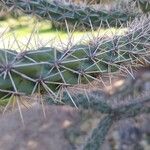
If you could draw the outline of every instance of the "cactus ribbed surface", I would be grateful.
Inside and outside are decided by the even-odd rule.
[[[50,20],[57,23],[63,24],[65,29],[66,23],[67,22],[68,24],[74,26],[75,24],[77,28],[79,25],[81,29],[81,25],[82,26],[87,29],[88,28],[97,28],[101,26],[106,27],[115,27],[123,25],[121,24],[126,24],[127,21],[131,21],[138,15],[127,11],[117,10],[108,11],[104,10],[97,10],[89,6],[80,6],[72,4],[64,4],[56,1],[36,0],[24,1],[26,0],[1,0],[1,4],[8,7],[8,9],[15,10],[19,9],[20,10],[24,13],[26,14],[35,15],[40,17],[44,19]]]
[[[41,48],[37,50],[33,51],[27,51],[22,53],[18,53],[14,51],[10,50],[0,50],[1,55],[0,58],[0,81],[1,79],[0,88],[0,98],[7,94],[12,93],[11,94],[20,92],[23,94],[32,94],[36,92],[44,93],[46,92],[55,95],[54,92],[58,90],[60,86],[65,86],[72,85],[80,83],[87,83],[94,79],[97,73],[102,73],[113,72],[119,69],[123,69],[129,65],[135,64],[142,59],[146,60],[145,53],[149,53],[149,27],[148,22],[147,24],[126,34],[125,36],[114,37],[113,39],[104,39],[101,41],[99,41],[95,44],[79,45],[75,45],[70,49],[63,52],[60,51],[55,48]],[[73,24],[78,23],[90,28],[92,24],[97,28],[100,24],[109,25],[109,26],[119,24],[125,22],[130,18],[130,19],[135,15],[131,14],[121,13],[120,10],[109,13],[105,11],[101,11],[95,10],[90,7],[82,7],[75,5],[65,5],[65,4],[53,1],[39,0],[32,0],[28,1],[20,0],[7,0],[5,1],[1,0],[1,3],[6,6],[10,9],[18,9],[22,11],[27,14],[34,14],[43,18],[50,19],[57,22],[66,22]],[[147,8],[149,8],[149,2],[138,0]],[[26,84],[29,88],[25,88]],[[38,91],[40,84],[40,91]]]
[[[68,49],[64,51],[59,51],[58,49],[49,47],[45,47],[34,50],[26,51],[19,53],[11,50],[3,49],[0,50],[0,97],[4,96],[8,94],[18,93],[26,95],[31,94],[38,92],[42,94],[43,93],[48,93],[54,96],[56,91],[61,87],[71,86],[77,84],[84,83],[88,83],[92,80],[96,79],[97,74],[112,72],[119,70],[125,71],[126,68],[132,66],[137,66],[137,62],[145,62],[148,58],[150,47],[150,26],[149,21],[140,26],[133,28],[124,35],[122,36],[117,36],[111,39],[109,38],[105,38],[89,44],[83,44],[75,45]]]
[[[23,117],[19,103],[19,99],[21,102],[21,96],[31,96],[36,93],[40,94],[37,97],[45,94],[48,98],[49,105],[59,105],[64,104],[83,109],[89,109],[89,105],[93,112],[94,111],[105,115],[102,120],[100,120],[97,126],[93,131],[82,148],[84,150],[99,150],[101,147],[112,125],[123,119],[132,118],[140,114],[146,113],[150,113],[149,96],[140,95],[140,99],[133,99],[132,103],[124,105],[120,103],[115,107],[108,103],[107,104],[106,98],[110,98],[109,100],[116,98],[124,100],[123,97],[127,95],[131,96],[130,99],[135,98],[131,93],[135,91],[129,86],[134,82],[132,82],[127,87],[127,91],[123,88],[124,95],[121,90],[110,97],[105,95],[100,94],[96,91],[98,95],[89,93],[84,94],[82,93],[73,95],[68,91],[67,87],[82,83],[83,84],[87,84],[94,80],[98,80],[97,77],[99,74],[108,73],[110,74],[117,71],[127,72],[129,67],[129,69],[144,65],[149,65],[150,45],[150,18],[146,17],[146,21],[144,17],[140,20],[140,23],[135,21],[128,29],[128,31],[123,35],[119,36],[98,38],[85,44],[84,43],[73,45],[65,50],[61,50],[61,48],[51,47],[42,47],[35,50],[32,50],[20,52],[14,51],[10,49],[0,49],[0,101],[10,98],[5,110],[7,107],[15,97],[16,99],[22,121],[23,122]],[[136,14],[128,12],[123,12],[114,10],[110,12],[102,10],[97,10],[89,6],[84,7],[72,4],[64,4],[56,1],[38,0],[0,0],[0,4],[7,7],[10,10],[21,10],[24,14],[35,15],[44,19],[63,24],[67,23],[72,25],[81,26],[88,28],[108,27],[113,26],[115,27],[126,23],[136,17]],[[150,2],[147,0],[136,0],[137,3],[145,14],[150,12]],[[132,85],[136,88],[135,90],[141,90],[137,85],[143,83],[137,80],[138,84]],[[142,75],[148,79],[150,79],[149,74]],[[59,92],[62,88],[67,90]],[[145,83],[148,80],[144,80]]]

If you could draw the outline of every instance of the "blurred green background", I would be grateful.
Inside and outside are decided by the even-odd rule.
[[[94,38],[104,36],[111,36],[116,34],[119,35],[123,33],[127,29],[108,28],[110,29],[99,29],[96,31],[88,30],[90,31],[82,31],[76,30],[74,31],[69,29],[69,32],[65,30],[55,28],[50,21],[37,20],[35,17],[31,16],[23,16],[15,17],[11,15],[6,16],[8,17],[1,17],[0,20],[0,48],[9,48],[14,49],[19,51],[30,49],[35,49],[38,47],[49,46],[53,46],[58,47],[67,46],[72,43],[73,44],[87,41],[91,41]]]

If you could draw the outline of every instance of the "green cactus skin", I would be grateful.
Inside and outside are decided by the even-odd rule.
[[[114,27],[121,26],[125,23],[125,26],[127,21],[132,21],[138,15],[127,11],[125,12],[118,10],[106,11],[102,10],[97,10],[88,6],[84,7],[73,4],[65,4],[58,2],[54,1],[38,0],[32,0],[28,1],[20,0],[1,0],[2,5],[5,6],[9,9],[14,10],[18,9],[22,11],[23,13],[33,15],[39,16],[41,18],[53,21],[55,25],[55,23],[60,24],[65,28],[66,24],[74,26],[76,23],[76,27],[80,26],[80,28],[82,27],[87,29],[88,28],[110,27]]]
[[[150,26],[149,20],[139,27],[136,22],[136,28],[135,26],[123,36],[117,36],[112,39],[108,38],[102,40],[98,40],[96,44],[87,44],[74,45],[69,49],[64,51],[60,51],[56,48],[46,47],[40,48],[36,50],[25,51],[20,53],[11,50],[1,49],[0,52],[0,95],[1,99],[4,95],[16,93],[26,95],[30,95],[39,92],[42,94],[46,93],[51,94],[54,96],[56,91],[57,91],[62,87],[71,86],[77,84],[84,83],[88,83],[95,79],[98,74],[112,72],[119,70],[125,71],[126,68],[132,66],[137,66],[138,62],[147,60],[150,48]]]
[[[94,92],[90,92],[85,94],[86,93],[81,93],[71,94],[71,98],[75,101],[74,102],[79,109],[93,109],[91,110],[95,111],[105,114],[110,114],[112,112],[112,108],[109,106],[105,100],[106,99],[108,99],[108,96],[106,96],[106,93],[103,93],[99,91],[92,91]],[[63,92],[63,96],[59,102],[59,100],[57,101],[53,101],[50,97],[46,97],[46,102],[50,105],[68,105],[72,107],[74,107],[74,105],[71,100],[67,93],[68,92]]]
[[[110,115],[108,115],[102,119],[98,124],[96,128],[93,130],[91,135],[87,140],[86,145],[83,146],[82,150],[99,150],[101,147],[110,128],[113,124],[114,120],[114,116]]]

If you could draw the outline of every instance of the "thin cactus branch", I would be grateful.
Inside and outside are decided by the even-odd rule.
[[[99,122],[97,126],[92,132],[91,136],[88,137],[90,138],[88,138],[86,143],[83,147],[82,150],[99,150],[101,147],[110,128],[113,124],[114,120],[114,116],[112,115],[108,115],[106,116]]]
[[[106,97],[106,95],[105,94],[100,92],[101,91],[94,91],[96,92],[91,92],[86,95],[85,93],[79,94],[75,94],[77,95],[73,97],[77,105],[82,109],[91,109],[94,111],[98,111],[101,113],[108,114],[100,121],[95,129],[93,129],[92,133],[88,138],[86,142],[81,149],[86,150],[96,150],[101,149],[103,143],[112,125],[123,119],[132,118],[137,116],[141,114],[146,114],[150,113],[150,98],[148,94],[148,96],[144,96],[137,98],[131,98],[131,102],[127,104],[122,104],[113,108],[109,103],[109,106],[106,102],[106,99],[110,99],[111,102],[112,97],[117,98],[117,94],[121,94],[120,93],[119,91],[114,94],[110,97]],[[61,105],[64,101],[65,105],[68,105],[75,107],[68,101],[70,101],[68,96],[64,95],[61,102],[56,102],[49,100],[48,99],[49,104],[54,104]],[[143,80],[142,84],[146,84],[145,83],[145,78],[147,82],[150,78],[149,73],[148,75],[146,70],[145,73],[144,71],[140,77],[142,81]],[[133,93],[136,87],[135,88],[130,89]],[[135,77],[135,82],[138,82],[137,77],[136,79]],[[131,84],[126,79],[127,84]],[[96,93],[98,94],[93,94]]]
[[[126,26],[127,21],[132,21],[138,15],[128,11],[114,10],[111,11],[97,10],[89,6],[84,7],[73,4],[64,4],[56,1],[38,0],[1,0],[2,5],[7,7],[8,9],[13,10],[21,10],[23,13],[37,16],[44,19],[50,20],[57,23],[63,24],[63,28],[66,23],[73,26],[76,25],[76,27],[78,26],[82,26],[85,28],[90,28],[109,27],[113,27],[122,26],[124,23]]]
[[[111,114],[106,115],[98,124],[96,128],[94,129],[92,133],[89,137],[86,143],[82,149],[85,150],[101,150],[101,147],[105,139],[107,134],[113,123],[118,123],[116,122],[122,119],[126,119],[130,117],[134,117],[140,114],[146,113],[150,113],[150,98],[148,97],[144,98],[143,99],[141,102],[129,104],[130,105],[123,106],[119,108],[113,110]]]
[[[79,109],[89,109],[100,112],[106,114],[107,112],[107,114],[112,112],[112,108],[107,104],[105,100],[106,98],[105,94],[103,93],[97,92],[100,93],[101,97],[98,97],[90,93],[86,93],[78,94],[71,95],[76,105]],[[47,99],[46,97],[48,104],[53,105],[68,105],[74,107],[74,105],[71,101],[70,98],[67,93],[63,93],[63,96],[60,101],[54,101],[48,97]]]
[[[146,97],[141,98],[141,100],[137,102],[134,102],[124,106],[121,106],[112,110],[112,111],[115,115],[117,119],[115,120],[126,119],[124,118],[134,117],[140,114],[145,113],[150,113],[150,100],[149,96],[144,96]]]

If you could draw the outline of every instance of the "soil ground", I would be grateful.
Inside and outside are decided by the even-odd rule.
[[[54,106],[46,105],[45,108],[46,118],[44,115],[42,107],[37,103],[33,103],[31,109],[22,108],[23,119],[24,121],[24,125],[22,124],[20,115],[19,110],[15,109],[12,113],[11,111],[5,113],[4,115],[0,114],[0,150],[76,150],[80,149],[81,145],[85,143],[87,137],[103,116],[100,113],[94,112],[91,110],[78,110],[74,108],[67,106]],[[142,150],[150,150],[150,129],[149,125],[150,121],[150,115],[142,115],[132,119],[127,119],[114,124],[109,133],[103,145],[102,150],[139,150],[134,146],[136,146]],[[83,86],[80,85],[80,88],[85,89],[99,89],[107,91],[108,89],[111,94],[120,86],[122,79],[120,80],[113,77],[112,82],[113,84],[110,86],[109,82],[106,82],[108,86],[104,88],[101,84],[95,83],[95,87]],[[75,89],[70,89],[71,93]],[[75,88],[78,89],[78,87]]]

